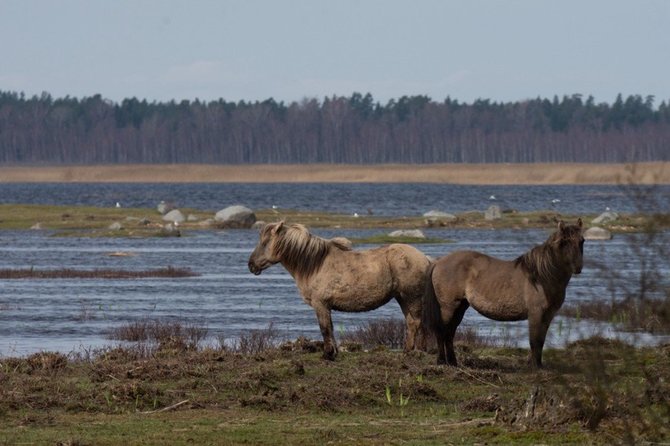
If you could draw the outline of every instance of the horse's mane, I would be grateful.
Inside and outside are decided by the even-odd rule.
[[[546,242],[541,245],[536,246],[529,251],[515,259],[515,266],[519,266],[528,273],[530,282],[534,285],[538,283],[545,283],[553,280],[555,269],[554,267],[556,260],[553,250],[549,244]]]
[[[577,235],[581,233],[581,228],[571,225],[562,230],[554,231],[543,244],[535,246],[529,251],[514,260],[515,266],[519,266],[525,270],[529,275],[529,279],[532,284],[543,283],[549,283],[557,279],[556,275],[558,271],[558,258],[556,246],[560,242],[562,238],[569,238]],[[562,235],[562,231],[568,233]]]
[[[317,272],[332,249],[347,251],[351,250],[351,244],[347,239],[338,237],[333,239],[325,239],[317,236],[310,233],[304,225],[298,224],[284,224],[282,230],[277,233],[274,245],[274,253],[280,258],[287,269],[302,277],[308,277]]]

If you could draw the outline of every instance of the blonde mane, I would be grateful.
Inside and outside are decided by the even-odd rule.
[[[346,239],[340,238],[336,238],[328,240],[309,233],[306,227],[300,224],[284,224],[281,230],[276,233],[273,248],[275,255],[280,258],[285,267],[290,271],[301,277],[308,277],[317,272],[332,249],[347,251],[351,250],[351,246]]]

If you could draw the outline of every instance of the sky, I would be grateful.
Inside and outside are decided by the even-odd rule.
[[[655,95],[657,103],[670,100],[670,0],[661,0],[309,0],[0,0],[0,90],[22,92],[30,96],[47,92],[55,97],[100,95],[115,102],[132,97],[154,101],[206,100],[253,101],[271,98],[288,103],[305,99],[371,93],[381,104],[404,95],[426,95],[439,102],[448,97],[469,103],[479,98],[505,102],[576,94],[593,95],[597,102],[613,102],[617,94]]]

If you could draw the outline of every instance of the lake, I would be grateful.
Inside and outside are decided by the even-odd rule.
[[[44,350],[68,352],[114,344],[105,337],[112,328],[142,319],[172,320],[207,327],[210,341],[221,338],[234,339],[246,330],[267,328],[269,324],[289,340],[301,335],[320,340],[320,333],[313,310],[302,302],[294,282],[279,264],[254,277],[247,269],[247,259],[259,237],[255,230],[189,231],[180,238],[119,239],[53,237],[49,231],[0,231],[0,268],[54,269],[58,268],[143,270],[169,266],[189,268],[200,275],[191,278],[114,280],[105,279],[0,280],[0,355],[22,355]],[[193,208],[216,210],[238,202],[254,208],[279,207],[354,212],[370,208],[378,215],[418,215],[433,208],[452,212],[485,208],[494,203],[520,210],[547,209],[554,198],[563,213],[597,212],[607,207],[623,212],[635,210],[636,202],[621,188],[606,186],[478,186],[346,184],[162,185],[0,184],[1,202],[20,203],[102,205],[119,202],[127,206],[154,207],[160,199]],[[586,242],[584,273],[573,278],[568,288],[566,304],[595,299],[621,299],[637,292],[641,271],[647,271],[645,252],[656,252],[640,235],[618,235],[609,242]],[[545,240],[549,232],[537,229],[505,230],[426,229],[426,236],[454,240],[451,244],[424,244],[416,246],[428,255],[437,257],[459,249],[473,249],[510,260]],[[560,318],[553,323],[546,343],[550,346],[563,346],[566,342],[596,333],[629,339],[638,343],[656,343],[668,338],[619,333],[610,325]],[[490,321],[469,310],[461,326],[476,328],[480,334],[502,339],[511,344],[526,346],[526,322],[504,323]],[[335,336],[378,318],[402,318],[398,304],[392,302],[376,311],[356,314],[334,312]],[[320,236],[363,237],[383,232],[379,230],[319,230],[313,231]],[[670,277],[669,260],[657,259],[655,268],[664,279]],[[654,200],[668,200],[668,187],[654,190]],[[108,255],[120,251],[131,254],[123,258]],[[666,234],[653,243],[668,242]],[[371,248],[363,244],[355,249]]]

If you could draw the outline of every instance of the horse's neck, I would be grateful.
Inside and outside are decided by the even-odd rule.
[[[567,286],[571,278],[571,272],[562,268],[554,267],[552,270],[553,278],[550,280],[544,279],[540,279],[540,283],[551,305],[557,309],[562,305],[565,299]]]
[[[542,267],[536,263],[533,267],[536,275],[537,283],[542,286],[545,294],[549,297],[552,302],[557,301],[558,305],[562,304],[564,299],[567,286],[573,274],[567,266],[553,260],[546,267]],[[542,244],[532,249],[546,250],[548,248]],[[545,252],[543,255],[547,255]]]
[[[304,249],[290,255],[283,255],[280,262],[294,279],[299,287],[303,284],[310,280],[313,275],[317,274],[330,250],[323,240],[310,238],[311,243],[318,243],[314,250]]]

